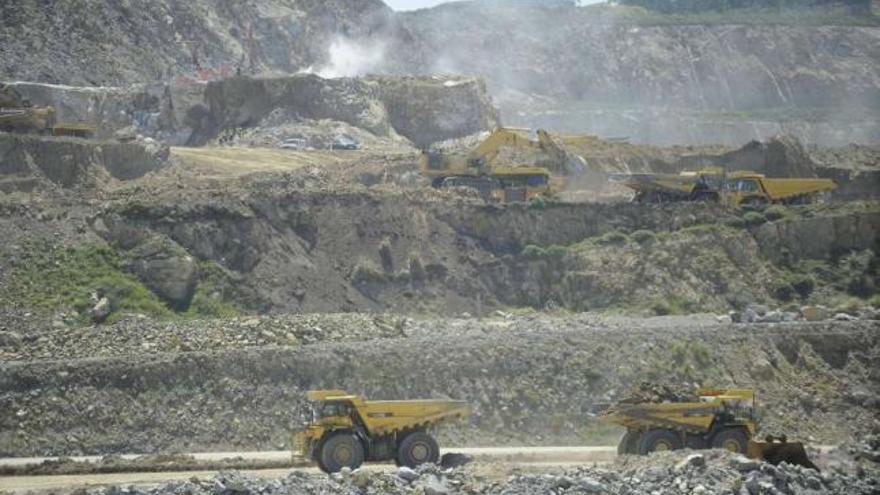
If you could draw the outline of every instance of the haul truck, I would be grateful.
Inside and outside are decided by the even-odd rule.
[[[811,202],[816,196],[833,191],[837,186],[833,180],[817,178],[768,178],[761,174],[750,172],[736,172],[729,175],[725,182],[723,198],[726,203],[734,206],[747,205],[762,205],[774,203],[795,204]]]
[[[328,473],[336,472],[345,467],[356,469],[365,461],[386,461],[393,460],[399,465],[413,467],[425,463],[436,463],[439,458],[438,442],[425,430],[440,423],[465,418],[469,413],[469,406],[463,401],[433,400],[369,401],[341,390],[318,390],[307,392],[307,399],[313,403],[313,420],[304,430],[294,434],[293,443],[294,456],[316,462],[320,469]]]
[[[635,191],[634,201],[642,203],[657,203],[683,201],[699,201],[722,202],[733,206],[779,204],[797,204],[810,202],[823,193],[829,193],[838,187],[831,179],[809,178],[769,178],[754,172],[738,172],[724,173],[721,169],[711,168],[697,171],[686,171],[679,174],[656,174],[652,173],[611,175],[610,180],[623,185]]]
[[[697,389],[693,397],[646,401],[638,398],[622,400],[604,412],[601,417],[605,421],[622,426],[627,429],[618,446],[618,454],[646,455],[657,451],[676,450],[684,448],[698,449],[719,448],[776,464],[783,461],[817,469],[808,458],[802,443],[788,441],[783,437],[778,438],[768,437],[766,442],[754,441],[757,430],[755,395],[754,390],[736,389]]]

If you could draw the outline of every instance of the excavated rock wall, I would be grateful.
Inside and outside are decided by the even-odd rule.
[[[627,136],[641,143],[723,143],[733,145],[786,132],[806,142],[828,145],[877,142],[880,138],[880,71],[877,27],[715,24],[641,24],[615,15],[612,10],[589,8],[470,2],[399,15],[397,20],[415,40],[402,41],[394,52],[393,70],[412,73],[461,72],[484,76],[507,125],[522,125],[610,136]]]
[[[228,1],[150,0],[133,3],[111,1],[88,2],[79,0],[48,5],[40,0],[5,1],[0,8],[0,78],[79,85],[123,85],[173,79],[192,80],[230,76],[239,71],[245,74],[272,72],[289,73],[328,61],[327,48],[336,37],[365,35],[383,26],[391,12],[380,0],[312,0]]]
[[[156,137],[171,144],[201,145],[217,137],[221,132],[256,126],[274,110],[288,111],[300,119],[329,119],[346,123],[382,137],[397,138],[401,136],[422,147],[435,141],[464,136],[494,128],[498,124],[497,114],[482,82],[472,78],[450,77],[381,77],[324,79],[316,75],[302,74],[268,78],[232,77],[204,84],[174,84],[140,85],[128,87],[88,88],[28,83],[12,84],[22,95],[38,105],[52,105],[57,109],[59,122],[84,122],[94,126],[101,135],[108,136],[115,132],[140,133]]]
[[[410,322],[411,327],[425,327],[423,337],[204,353],[158,354],[72,361],[0,363],[0,409],[14,412],[0,416],[0,455],[11,456],[94,453],[268,449],[285,449],[290,432],[309,417],[304,391],[316,388],[340,388],[375,398],[449,397],[468,401],[473,408],[469,423],[440,429],[446,445],[513,444],[580,444],[611,441],[617,432],[587,419],[596,406],[624,395],[628,387],[645,379],[758,388],[765,432],[779,431],[802,438],[812,435],[820,442],[840,441],[877,418],[877,363],[878,329],[876,322],[824,324],[681,327],[598,328],[570,319],[534,319],[515,322],[488,321],[457,332],[450,321]]]
[[[47,180],[52,184],[65,188],[72,188],[80,186],[90,187],[110,178],[125,180],[137,178],[166,166],[167,150],[157,145],[147,145],[135,142],[96,141],[73,138],[49,138],[40,136],[0,133],[0,190],[7,192],[32,189],[38,186],[42,180]]]

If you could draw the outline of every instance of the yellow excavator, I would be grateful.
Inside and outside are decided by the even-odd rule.
[[[718,448],[776,464],[784,461],[790,463],[818,469],[808,458],[803,444],[799,442],[788,442],[786,437],[767,437],[763,442],[755,440],[758,427],[756,416],[756,397],[754,391],[745,389],[703,388],[697,390],[692,394],[683,395],[673,393],[664,387],[659,388],[643,385],[632,397],[620,401],[599,416],[604,421],[625,427],[626,431],[618,446],[618,454],[646,455],[657,451],[676,450],[684,448],[699,449]]]
[[[51,106],[35,106],[28,100],[22,97],[12,86],[0,83],[0,131],[7,132],[46,134],[57,136],[68,136],[84,138],[91,138],[94,134],[94,128],[85,124],[73,123],[57,123],[56,112],[55,108]]]
[[[446,153],[435,149],[423,151],[420,163],[421,173],[431,179],[432,185],[437,188],[466,187],[477,190],[485,199],[506,202],[527,201],[540,196],[551,196],[563,189],[565,175],[583,168],[583,160],[567,152],[562,144],[542,129],[537,131],[537,140],[530,139],[530,129],[499,127],[467,154],[463,155]],[[548,166],[533,165],[502,165],[494,163],[504,149],[533,150],[549,156]]]

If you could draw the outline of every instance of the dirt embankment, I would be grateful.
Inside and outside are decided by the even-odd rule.
[[[830,443],[847,438],[878,418],[878,326],[876,322],[822,324],[657,326],[646,323],[623,328],[563,318],[528,319],[472,321],[463,326],[447,320],[411,321],[404,329],[411,337],[200,353],[147,354],[65,361],[6,362],[0,366],[0,406],[9,413],[0,418],[0,455],[30,455],[191,450],[284,449],[290,430],[308,417],[303,393],[310,388],[333,387],[382,398],[452,397],[469,401],[474,411],[469,424],[445,430],[443,436],[447,445],[484,444],[604,444],[614,440],[618,432],[589,419],[591,411],[625,393],[628,387],[644,379],[659,379],[684,385],[694,383],[756,387],[761,398],[764,432],[777,431]]]
[[[28,135],[0,133],[0,192],[8,193],[18,191],[30,192],[48,185],[63,189],[93,188],[111,179],[131,180],[159,170],[167,165],[168,149],[156,143],[103,141],[97,141],[72,138],[50,138]]]

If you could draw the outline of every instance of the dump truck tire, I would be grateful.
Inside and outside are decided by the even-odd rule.
[[[405,466],[413,468],[421,464],[430,463],[437,463],[439,456],[439,448],[436,440],[426,433],[422,431],[418,431],[409,434],[399,443],[397,461],[399,465]]]
[[[721,449],[740,454],[745,454],[748,449],[749,436],[743,428],[731,428],[720,431],[713,436],[711,444],[712,448]]]
[[[638,454],[638,447],[641,436],[641,432],[637,430],[628,430],[621,438],[617,448],[617,455],[626,455],[628,454],[633,455]]]
[[[319,466],[324,472],[331,473],[337,472],[346,467],[353,469],[360,467],[364,460],[364,452],[363,445],[353,434],[345,432],[341,432],[332,435],[322,443],[318,461]]]
[[[671,430],[659,429],[646,431],[639,442],[638,454],[645,455],[658,451],[678,450],[682,448],[682,443],[679,434]]]

